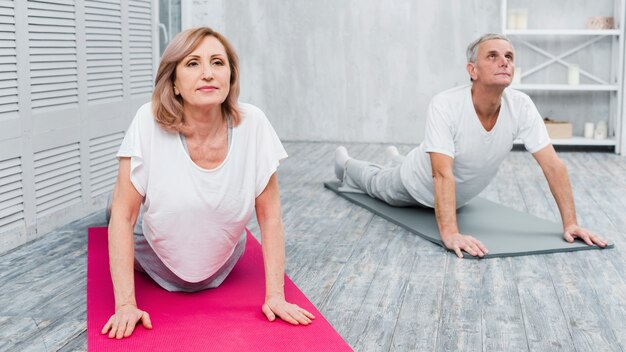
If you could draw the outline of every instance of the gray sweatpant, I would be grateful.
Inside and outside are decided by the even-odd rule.
[[[180,278],[167,267],[156,254],[144,236],[142,228],[143,216],[143,206],[141,206],[134,230],[134,264],[135,270],[146,273],[149,276],[160,286],[169,291],[195,292],[206,289],[218,287],[226,278],[245,251],[246,238],[247,234],[244,231],[233,252],[226,262],[218,271],[208,278],[202,281],[194,283],[188,282]],[[110,208],[112,197],[109,196],[105,214],[108,223],[110,219]]]
[[[405,156],[396,156],[388,166],[383,166],[370,162],[354,159],[350,159],[346,164],[344,175],[343,186],[341,190],[349,192],[356,192],[360,191],[367,194],[372,197],[383,201],[390,205],[399,207],[414,206],[426,207],[415,200],[409,193],[405,187],[401,179],[400,168]]]
[[[244,231],[233,252],[226,262],[218,271],[208,278],[202,281],[194,283],[188,282],[180,278],[168,268],[156,254],[145,238],[143,234],[135,233],[134,238],[135,260],[135,270],[142,271],[147,274],[160,286],[168,291],[194,292],[206,289],[218,287],[224,281],[244,252],[246,240],[246,233]]]

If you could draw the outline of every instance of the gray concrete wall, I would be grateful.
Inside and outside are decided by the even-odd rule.
[[[436,92],[469,82],[465,67],[465,48],[469,42],[485,32],[501,32],[500,0],[442,1],[410,0],[324,0],[316,1],[252,0],[194,0],[194,26],[207,25],[225,34],[237,48],[242,64],[242,89],[241,100],[255,104],[265,111],[283,140],[350,141],[414,143],[422,139],[428,102]],[[608,113],[608,93],[587,94],[583,100],[578,93],[557,94],[555,106],[551,94],[539,93],[534,96],[543,104],[538,108],[553,117],[575,120],[575,132],[591,117],[605,118]],[[540,26],[555,17],[555,13],[530,10],[528,26]],[[584,28],[586,12],[570,20],[563,18],[551,23],[561,28]],[[579,102],[569,113],[558,107]],[[529,54],[522,60],[540,59]],[[600,49],[610,55],[610,49],[605,46]]]

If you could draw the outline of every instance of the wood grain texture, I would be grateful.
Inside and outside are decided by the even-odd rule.
[[[324,189],[321,182],[334,179],[333,158],[337,143],[289,142],[284,144],[289,154],[278,170],[286,243],[286,272],[356,351],[626,351],[626,255],[626,158],[604,153],[560,153],[570,173],[580,223],[616,242],[613,250],[530,256],[479,261],[464,261]],[[97,214],[64,227],[0,257],[0,351],[86,351],[85,294],[86,228],[103,224],[103,214]],[[530,153],[512,152],[493,181],[480,196],[552,221],[560,221],[559,213],[543,175]],[[384,144],[347,144],[352,157],[385,163]],[[248,225],[256,237],[261,238],[256,221],[253,217]],[[402,153],[409,152],[413,145],[398,145]]]
[[[481,323],[483,351],[523,351],[528,349],[521,305],[516,282],[509,277],[512,258],[496,258],[486,261],[481,283],[480,296],[482,309],[481,316]]]

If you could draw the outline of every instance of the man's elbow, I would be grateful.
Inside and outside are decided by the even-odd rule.
[[[433,170],[432,173],[433,182],[438,183],[438,182],[442,182],[445,180],[451,180],[453,179],[453,175],[451,171],[445,170]]]
[[[556,158],[550,162],[544,169],[544,173],[548,176],[553,175],[562,175],[567,174],[567,167],[563,161],[559,158]]]

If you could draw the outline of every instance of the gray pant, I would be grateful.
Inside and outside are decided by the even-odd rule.
[[[218,287],[226,278],[245,251],[246,238],[247,234],[244,231],[233,252],[226,262],[218,271],[208,278],[202,281],[194,283],[188,282],[180,278],[167,267],[156,254],[144,236],[142,228],[143,215],[143,206],[141,206],[134,230],[134,255],[135,259],[134,264],[135,270],[146,273],[149,276],[160,286],[169,291],[195,292],[206,289]],[[109,196],[108,203],[105,212],[107,223],[110,219],[110,214],[111,196]]]
[[[355,190],[363,192],[374,198],[381,200],[392,206],[404,207],[409,206],[425,206],[418,202],[409,194],[401,180],[400,169],[404,156],[396,156],[388,166],[383,166],[369,162],[355,159],[350,159],[346,164],[343,183],[343,190],[350,192]]]
[[[244,232],[235,247],[234,251],[223,266],[215,273],[208,278],[202,281],[194,283],[188,282],[180,278],[167,267],[156,254],[143,235],[135,233],[134,237],[135,261],[135,270],[146,272],[158,285],[169,291],[195,292],[206,289],[218,287],[224,281],[244,252],[246,240],[246,233]]]

